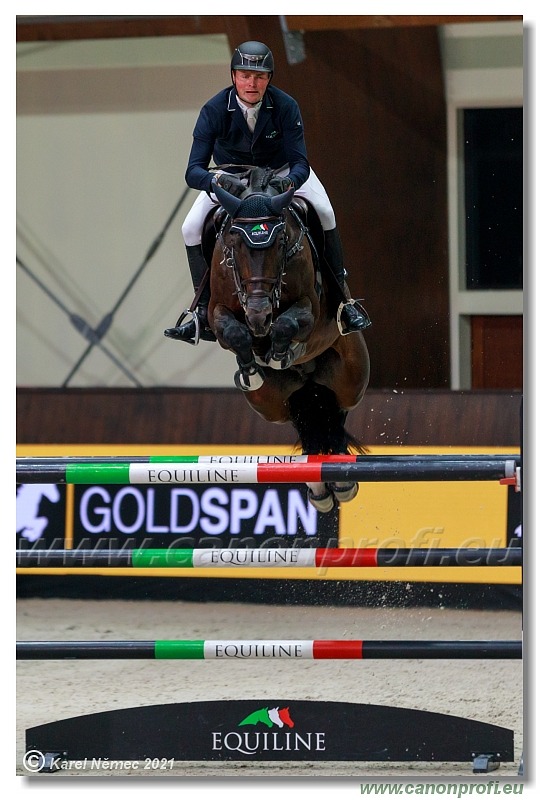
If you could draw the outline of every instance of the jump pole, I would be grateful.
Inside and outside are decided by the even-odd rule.
[[[113,568],[118,567],[149,568],[234,568],[271,567],[277,568],[344,567],[418,567],[449,566],[454,567],[475,566],[520,566],[522,562],[522,548],[464,548],[456,549],[434,548],[427,549],[385,548],[273,548],[237,549],[233,548],[165,549],[142,548],[133,550],[107,550],[77,549],[73,550],[33,549],[16,551],[16,567],[72,567],[76,568],[93,567]]]
[[[215,464],[236,463],[264,464],[311,463],[366,463],[381,464],[420,463],[424,462],[431,463],[483,461],[493,461],[504,462],[510,459],[520,464],[521,458],[518,453],[512,454],[435,454],[422,454],[392,455],[356,455],[350,454],[320,455],[295,454],[269,455],[238,454],[202,455],[178,455],[170,454],[134,456],[136,455],[64,456],[32,457],[33,456],[17,457],[17,465],[24,466],[48,467],[52,465],[60,468],[80,463],[161,463],[165,462],[190,463],[211,463]]]
[[[346,461],[316,461],[280,463],[249,463],[244,461],[235,463],[192,462],[183,460],[151,462],[77,461],[66,463],[53,461],[39,464],[33,460],[17,459],[16,477],[17,483],[45,483],[90,485],[95,484],[140,484],[163,485],[188,484],[255,484],[343,482],[434,481],[514,481],[516,476],[516,461],[512,459],[474,459],[458,461],[407,459],[399,462],[371,460]]]
[[[17,641],[16,656],[18,660],[92,659],[218,660],[275,659],[293,660],[312,659],[356,660],[363,659],[522,659],[522,642],[509,640],[485,641],[352,640],[156,640],[150,641]]]

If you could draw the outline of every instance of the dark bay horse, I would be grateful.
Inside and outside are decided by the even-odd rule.
[[[211,298],[209,308],[209,321],[220,345],[236,354],[238,367],[234,381],[252,408],[266,420],[275,423],[291,422],[297,432],[303,454],[340,454],[362,451],[361,445],[346,431],[346,416],[363,398],[369,379],[369,354],[361,331],[341,336],[336,319],[338,302],[332,294],[330,270],[321,268],[311,228],[306,225],[306,203],[293,197],[294,189],[278,195],[270,186],[273,171],[253,168],[247,172],[249,184],[240,198],[217,186],[216,195],[224,211],[218,219],[218,230],[211,266]],[[357,493],[358,484],[308,484],[309,501],[320,511],[329,512],[336,503],[352,500]]]

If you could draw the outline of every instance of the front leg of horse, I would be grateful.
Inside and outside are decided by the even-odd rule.
[[[271,369],[286,369],[299,358],[304,355],[306,348],[305,340],[309,337],[314,325],[314,319],[310,303],[304,304],[297,303],[281,314],[274,320],[270,333],[271,347],[265,358],[266,362]]]
[[[239,321],[230,310],[222,306],[216,306],[213,312],[213,323],[214,331],[219,342],[222,347],[235,353],[239,368],[234,377],[235,384],[238,389],[247,392],[255,391],[261,387],[265,379],[264,371],[256,364],[252,344],[252,337],[246,325]]]

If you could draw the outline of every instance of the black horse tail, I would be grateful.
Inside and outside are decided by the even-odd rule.
[[[338,406],[335,392],[320,384],[308,380],[302,387],[291,395],[288,401],[291,421],[300,438],[296,445],[306,454],[326,454],[330,455],[350,453],[364,455],[367,451],[359,441],[346,429],[345,424],[348,412]]]

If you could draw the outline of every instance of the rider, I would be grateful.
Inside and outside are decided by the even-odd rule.
[[[211,159],[217,165],[255,165],[275,169],[277,177],[270,182],[281,193],[294,186],[296,195],[306,198],[317,212],[324,231],[324,256],[338,283],[345,301],[345,277],[342,247],[333,209],[324,187],[308,163],[301,113],[297,101],[270,83],[275,69],[272,51],[261,42],[250,41],[239,45],[233,53],[231,64],[232,86],[221,91],[204,105],[195,126],[191,151],[185,177],[188,186],[201,191],[184,221],[182,231],[195,293],[200,290],[197,308],[189,322],[179,325],[185,314],[180,317],[175,327],[166,329],[163,333],[169,338],[196,343],[199,338],[208,341],[216,341],[208,325],[209,281],[202,285],[208,266],[204,257],[201,242],[203,225],[208,213],[218,203],[212,191],[214,181],[232,194],[239,194],[246,188],[236,176],[225,171],[216,175],[208,170]],[[371,324],[368,315],[359,304],[350,302],[341,307],[340,329],[343,334],[364,329]]]

